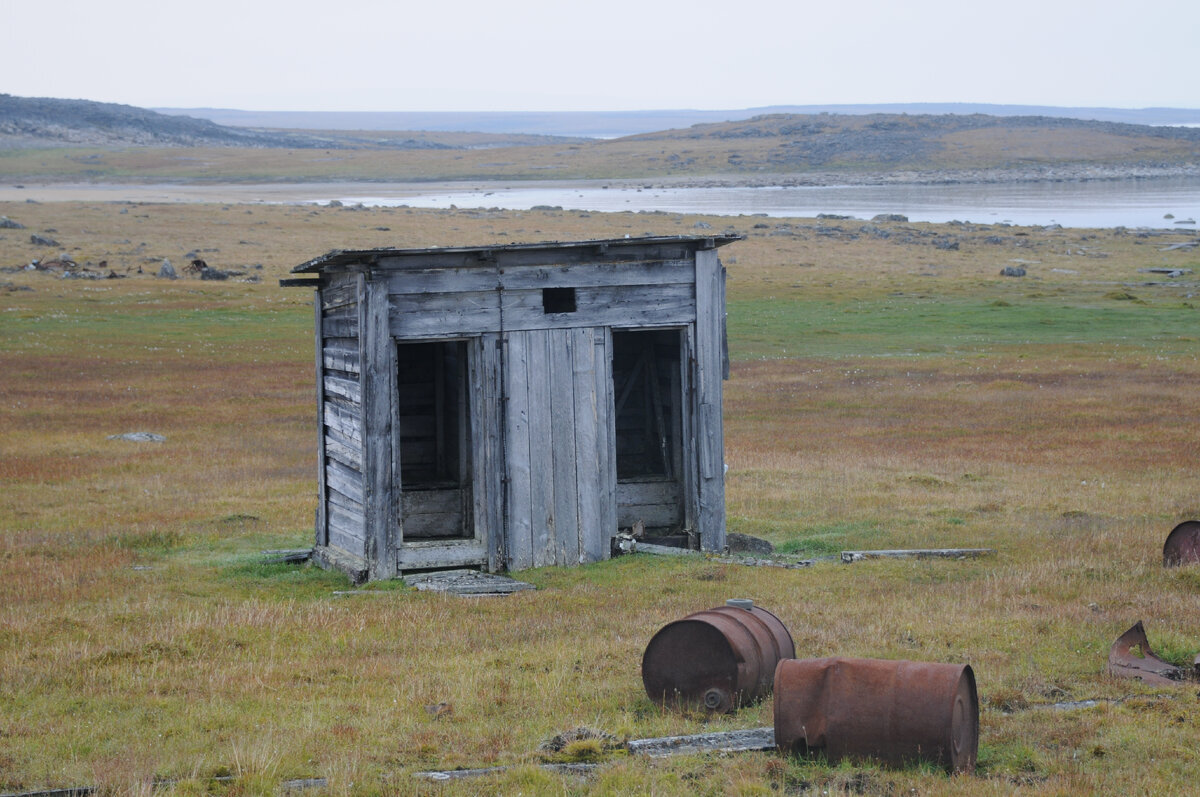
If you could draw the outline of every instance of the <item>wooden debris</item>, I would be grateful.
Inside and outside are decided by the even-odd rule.
[[[635,740],[628,742],[628,748],[631,753],[657,757],[703,753],[724,753],[769,750],[776,748],[774,727],[759,728],[683,736],[665,737]]]
[[[514,769],[510,765],[484,768],[451,770],[441,771],[423,771],[413,773],[413,777],[433,782],[444,782],[492,775],[502,773]],[[539,768],[546,771],[563,774],[588,775],[598,769],[599,765],[583,763],[565,763],[561,764],[540,764]]]
[[[270,557],[263,562],[267,564],[286,563],[291,563],[298,564],[308,562],[311,558],[313,553],[312,548],[306,548],[304,549],[288,549],[266,550],[262,551],[262,555]]]
[[[995,554],[995,549],[983,548],[947,548],[945,549],[909,549],[887,550],[845,551],[841,552],[841,561],[846,564],[868,559],[885,558],[916,558],[920,559],[933,558],[960,559],[973,558]]]
[[[815,564],[816,560],[783,561],[779,560],[748,557],[729,556],[727,557],[713,557],[712,561],[725,564],[733,564],[758,567],[773,567],[787,569],[801,569],[809,567]]]
[[[667,555],[671,556],[692,555],[697,555],[700,553],[691,549],[645,543],[639,541],[634,543],[630,553],[644,553],[656,555]]]
[[[534,585],[502,575],[483,573],[472,570],[459,569],[407,575],[403,577],[405,583],[421,591],[437,591],[461,596],[478,597],[501,596],[521,591],[535,589]]]

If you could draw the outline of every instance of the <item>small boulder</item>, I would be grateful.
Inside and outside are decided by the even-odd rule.
[[[39,246],[43,246],[56,247],[60,246],[59,242],[51,238],[42,236],[37,234],[32,234],[30,237],[31,244]]]
[[[160,267],[157,273],[157,278],[176,280],[178,276],[174,268],[169,259],[164,258]]]
[[[25,226],[4,216],[0,216],[0,229],[25,229]]]
[[[726,543],[730,553],[747,553],[763,555],[769,555],[774,552],[774,546],[767,540],[749,535],[729,531],[726,535]]]
[[[871,219],[872,222],[908,222],[909,220],[907,216],[900,214],[878,214]]]
[[[1016,266],[1005,266],[1000,272],[1000,276],[1015,277],[1022,277],[1026,276],[1026,270],[1024,267]]]

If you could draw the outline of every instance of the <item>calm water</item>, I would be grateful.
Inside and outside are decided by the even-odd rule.
[[[944,222],[949,220],[1026,225],[1059,224],[1070,227],[1144,227],[1192,230],[1200,228],[1200,177],[1052,183],[975,184],[939,186],[919,185],[742,188],[650,188],[555,185],[432,191],[428,193],[388,192],[333,197],[350,204],[389,206],[527,209],[540,205],[576,210],[613,211],[652,211],[720,215],[759,214],[774,217],[811,217],[824,213],[867,219],[882,213],[904,214],[912,221]]]

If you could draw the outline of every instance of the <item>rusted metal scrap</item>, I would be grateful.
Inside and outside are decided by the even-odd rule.
[[[1190,520],[1178,524],[1168,536],[1164,544],[1163,553],[1163,566],[1200,563],[1200,521]]]
[[[793,638],[778,617],[747,600],[728,602],[732,604],[693,614],[664,626],[649,642],[642,659],[642,676],[647,695],[657,704],[675,707],[693,707],[716,713],[726,713],[762,698],[770,691],[776,664],[795,655]]]
[[[964,665],[833,657],[820,659],[783,661],[777,667],[774,680],[774,727],[779,751],[803,755],[822,750],[833,763],[845,757],[873,758],[891,766],[923,761],[934,762],[950,772],[973,772],[976,763],[979,727],[978,697],[972,668]]]
[[[1183,681],[1195,681],[1200,670],[1200,656],[1197,656],[1194,666],[1190,671],[1165,661],[1155,655],[1149,643],[1142,621],[1140,621],[1123,633],[1111,646],[1108,661],[1107,671],[1113,676],[1136,679],[1151,685],[1176,685]]]

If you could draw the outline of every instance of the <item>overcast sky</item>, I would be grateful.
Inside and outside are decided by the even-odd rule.
[[[391,0],[257,2],[253,0],[0,0],[0,92],[16,95],[86,99],[152,107],[206,107],[257,110],[551,110],[738,109],[771,105],[906,102],[971,102],[1072,106],[1200,108],[1200,7],[1195,0],[1157,0],[1151,3],[1103,0],[907,0],[724,0],[599,0],[589,3],[560,0]]]

